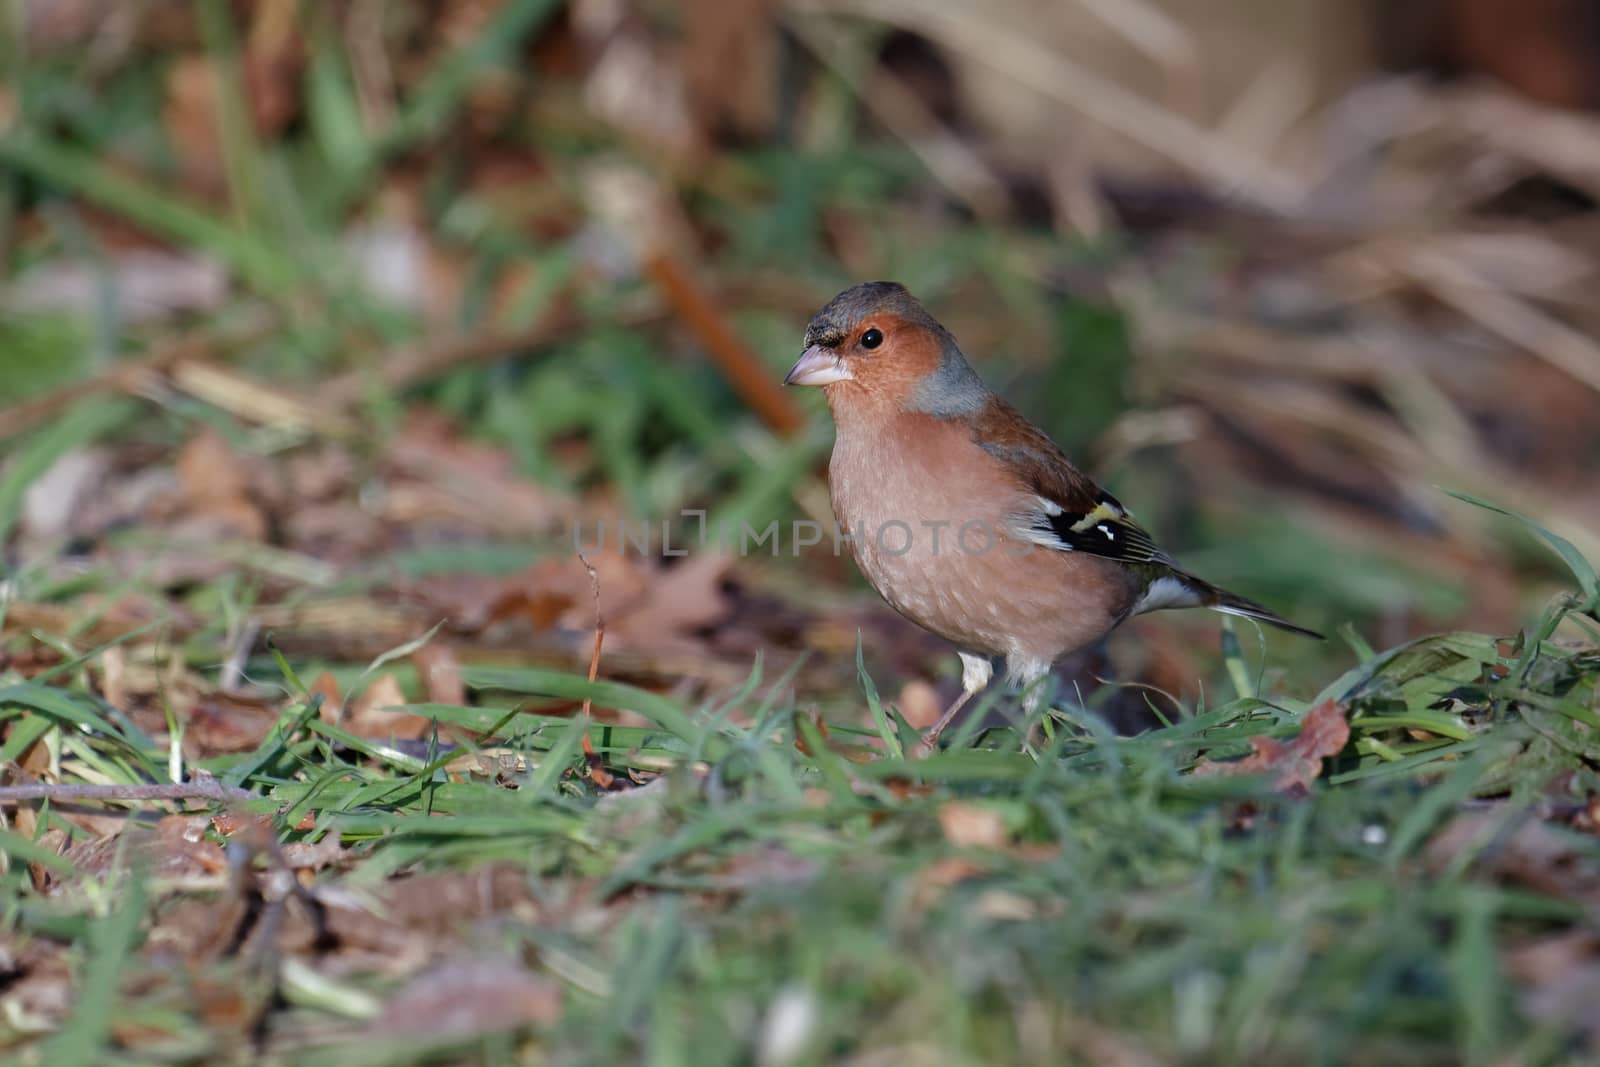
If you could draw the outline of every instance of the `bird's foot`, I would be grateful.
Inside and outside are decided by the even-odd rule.
[[[918,748],[924,756],[936,750],[939,737],[974,695],[975,690],[964,690],[951,705],[923,735]]]

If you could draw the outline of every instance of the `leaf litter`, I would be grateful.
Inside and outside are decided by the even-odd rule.
[[[516,397],[516,428],[490,444],[461,401],[471,371],[491,392],[517,387],[516,367],[569,360],[605,269],[644,285],[656,305],[607,307],[603,326],[645,327],[662,353],[694,337],[766,424],[791,432],[801,420],[702,282],[709,252],[749,240],[736,215],[771,192],[760,159],[718,169],[726,134],[761,138],[788,121],[764,100],[782,40],[837,58],[829,13],[739,3],[726,20],[597,5],[466,4],[353,6],[309,31],[271,1],[233,26],[112,4],[31,4],[25,31],[52,48],[89,47],[88,79],[112,83],[141,53],[162,53],[150,100],[179,195],[141,213],[103,207],[145,192],[138,151],[94,152],[88,183],[15,154],[26,260],[48,232],[26,190],[47,186],[113,257],[97,279],[116,314],[202,336],[196,346],[141,333],[148,348],[69,401],[133,394],[151,418],[61,449],[23,496],[3,597],[4,788],[63,782],[125,791],[4,808],[6,857],[22,902],[0,950],[8,1050],[48,1033],[107,1035],[123,1055],[205,1061],[366,1049],[398,1036],[411,1054],[471,1057],[485,1031],[512,1031],[540,1057],[575,1060],[605,1040],[608,1063],[690,1043],[711,1062],[749,1060],[728,1024],[767,1019],[761,1054],[942,1061],[972,1033],[1014,1044],[1019,1062],[1289,1062],[1330,1036],[1319,1009],[1400,975],[1365,1017],[1379,1060],[1425,1029],[1433,1058],[1487,1059],[1438,1018],[1476,1014],[1437,955],[1475,960],[1469,917],[1488,900],[1527,1016],[1593,1047],[1593,938],[1558,905],[1591,909],[1597,653],[1557,611],[1505,646],[1486,634],[1441,634],[1368,659],[1290,722],[1247,699],[1174,716],[1117,687],[1145,734],[1120,739],[1088,729],[1082,708],[1033,725],[993,710],[968,747],[916,765],[894,760],[855,700],[800,722],[794,692],[855,693],[848,652],[862,641],[895,678],[927,675],[941,649],[876,611],[811,598],[843,572],[827,559],[779,594],[764,569],[704,552],[677,562],[571,549],[570,523],[617,517],[623,494],[675,503],[676,452],[641,474],[605,451],[618,390],[575,416]],[[873,120],[920,147],[935,182],[985,220],[1003,216],[1010,167],[1033,168],[1076,220],[1124,211],[1154,252],[1090,278],[1076,265],[1047,280],[1052,302],[1114,287],[1152,337],[1186,336],[1191,359],[1140,364],[1141,387],[1183,409],[1129,413],[1098,443],[1136,464],[1149,444],[1185,440],[1199,499],[1227,499],[1216,473],[1239,471],[1301,508],[1432,573],[1462,578],[1478,618],[1513,618],[1520,586],[1486,559],[1474,516],[1422,503],[1413,474],[1504,491],[1572,536],[1550,540],[1591,593],[1593,474],[1585,344],[1554,317],[1584,321],[1582,227],[1540,227],[1527,242],[1446,232],[1392,241],[1364,226],[1336,253],[1291,212],[1252,218],[1203,186],[1142,185],[1037,155],[1047,138],[1020,136],[1003,185],[965,138],[955,99],[924,114],[892,106],[906,78],[990,86],[967,20],[953,18],[888,38],[865,95]],[[1461,227],[1504,218],[1451,160],[1465,138],[1583,185],[1591,179],[1536,134],[1557,118],[1504,98],[1386,85],[1359,198],[1456,206]],[[549,88],[690,165],[683,205],[663,182],[638,230],[590,215],[553,179],[568,166],[535,138],[500,138]],[[334,160],[325,185],[364,181],[358,232],[345,232],[350,193],[319,223],[353,259],[357,285],[326,297],[276,255],[268,193],[236,164],[307,131]],[[864,233],[928,233],[929,201],[833,201],[822,160],[864,156],[844,141],[786,179],[829,205],[812,221],[850,274],[878,261]],[[995,318],[989,287],[951,280],[965,340],[1055,351],[1022,316]],[[1272,253],[1208,271],[1238,299],[1166,285],[1222,220]],[[801,317],[816,302],[784,270],[725,279],[715,295]],[[1201,669],[1181,624],[1153,632],[1148,680],[1166,690],[1188,687]],[[796,76],[807,138],[832,138],[844,71]],[[442,179],[457,204],[495,214],[494,248],[469,247],[430,215]],[[266,353],[199,318],[258,296],[273,307]],[[1232,150],[1228,190],[1270,204],[1287,172]],[[1195,801],[1186,766],[1196,774],[1250,794],[1252,826]],[[1430,614],[1390,584],[1364,602],[1399,639]],[[580,250],[581,284],[528,265],[580,235],[623,255]],[[884,717],[923,723],[949,695],[914,679]],[[1204,170],[1191,117],[1169,114],[1184,135],[1149,147]],[[1532,791],[1541,804],[1514,828],[1473,808]],[[330,388],[309,390],[279,368],[325,357],[337,348]],[[60,396],[0,415],[7,436],[64,410]],[[148,884],[149,913],[137,931],[119,916],[116,889]],[[1194,31],[1164,16],[1138,24],[1185,55]],[[130,271],[193,265],[151,301]],[[125,961],[115,1007],[75,994]],[[469,686],[488,668],[525,671],[523,689]],[[39,272],[46,299],[83,291],[80,276]],[[396,309],[434,334],[394,347]],[[1403,127],[1425,104],[1437,117],[1421,147]],[[480,311],[495,323],[481,335],[454,331]],[[166,232],[208,247],[177,259]],[[912,242],[929,261],[971,258]],[[1052,101],[1051,123],[1084,100]]]

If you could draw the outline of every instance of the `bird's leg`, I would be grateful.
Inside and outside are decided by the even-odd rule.
[[[962,692],[922,737],[921,746],[924,751],[930,751],[935,748],[939,737],[968,702],[990,682],[994,667],[988,658],[960,651],[959,655],[962,665]]]
[[[1051,664],[1044,661],[1019,661],[1013,665],[1009,663],[1008,681],[1022,694],[1021,708],[1025,721],[1034,720],[1034,716],[1043,708],[1049,687],[1041,681],[1048,672]],[[1025,744],[1032,746],[1039,728],[1039,721],[1032,721]]]

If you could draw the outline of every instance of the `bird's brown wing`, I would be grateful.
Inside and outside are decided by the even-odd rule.
[[[1092,479],[1077,469],[1054,442],[998,397],[972,417],[973,436],[982,449],[1001,460],[1038,504],[1012,517],[1012,526],[1035,543],[1062,551],[1081,551],[1130,564],[1172,565],[1172,561],[1122,505]]]
[[[1014,531],[1032,542],[1056,550],[1085,552],[1125,564],[1140,580],[1140,594],[1131,607],[1131,614],[1172,607],[1207,606],[1224,613],[1256,619],[1295,633],[1321,639],[1322,635],[1291,623],[1259,604],[1211,584],[1179,568],[1117,500],[1072,465],[1057,445],[997,397],[971,419],[976,443],[1003,462],[1030,500],[1020,513],[1007,517]]]

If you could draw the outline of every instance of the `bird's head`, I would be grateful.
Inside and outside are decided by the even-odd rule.
[[[989,395],[950,334],[899,283],[880,281],[860,284],[839,294],[813,317],[804,335],[804,352],[785,378],[785,384],[823,386],[837,417],[841,405],[857,400],[871,400],[898,408],[943,417],[974,413]]]

